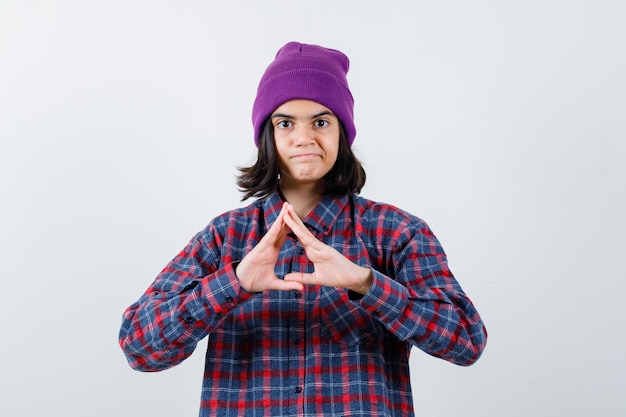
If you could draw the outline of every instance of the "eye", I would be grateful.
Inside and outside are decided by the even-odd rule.
[[[292,126],[292,122],[288,120],[281,120],[276,123],[276,127],[286,129],[284,128],[288,128]]]
[[[328,121],[323,119],[319,119],[314,122],[315,127],[325,127],[329,125],[329,123]]]

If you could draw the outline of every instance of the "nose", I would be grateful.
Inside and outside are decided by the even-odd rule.
[[[314,136],[315,138],[315,133],[313,129],[309,126],[305,125],[299,125],[294,131],[294,143],[298,146],[307,146],[315,142]]]

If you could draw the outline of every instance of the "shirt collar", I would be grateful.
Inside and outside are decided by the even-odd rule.
[[[314,209],[311,211],[303,221],[310,229],[316,231],[318,235],[325,235],[330,231],[342,211],[348,206],[349,200],[349,196],[336,197],[324,196]],[[266,232],[275,221],[282,207],[284,201],[279,192],[274,192],[263,199],[262,204],[265,220]]]

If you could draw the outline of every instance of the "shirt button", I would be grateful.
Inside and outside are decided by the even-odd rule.
[[[227,295],[226,300],[229,303],[233,303],[234,299],[232,298],[234,297],[228,296]]]
[[[304,248],[300,248],[299,247],[298,252],[300,255],[304,255],[305,251]]]
[[[294,340],[294,344],[297,345],[299,345],[301,343],[301,339],[299,338],[295,338]]]
[[[185,317],[184,320],[186,323],[190,324],[194,322],[194,318],[189,316],[187,317]]]
[[[296,291],[294,295],[296,299],[298,299],[302,298],[302,293],[298,291]]]
[[[302,387],[295,387],[294,391],[296,394],[300,394],[302,391]]]

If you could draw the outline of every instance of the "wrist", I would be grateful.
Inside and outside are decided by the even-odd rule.
[[[366,295],[369,291],[372,285],[373,281],[373,275],[371,269],[369,268],[358,266],[361,270],[362,275],[360,281],[359,279],[360,284],[354,288],[350,289],[353,291],[361,295]]]
[[[250,293],[250,289],[242,279],[241,276],[242,270],[241,265],[241,261],[235,261],[237,262],[233,262],[233,269],[237,278],[240,287],[246,291]]]

